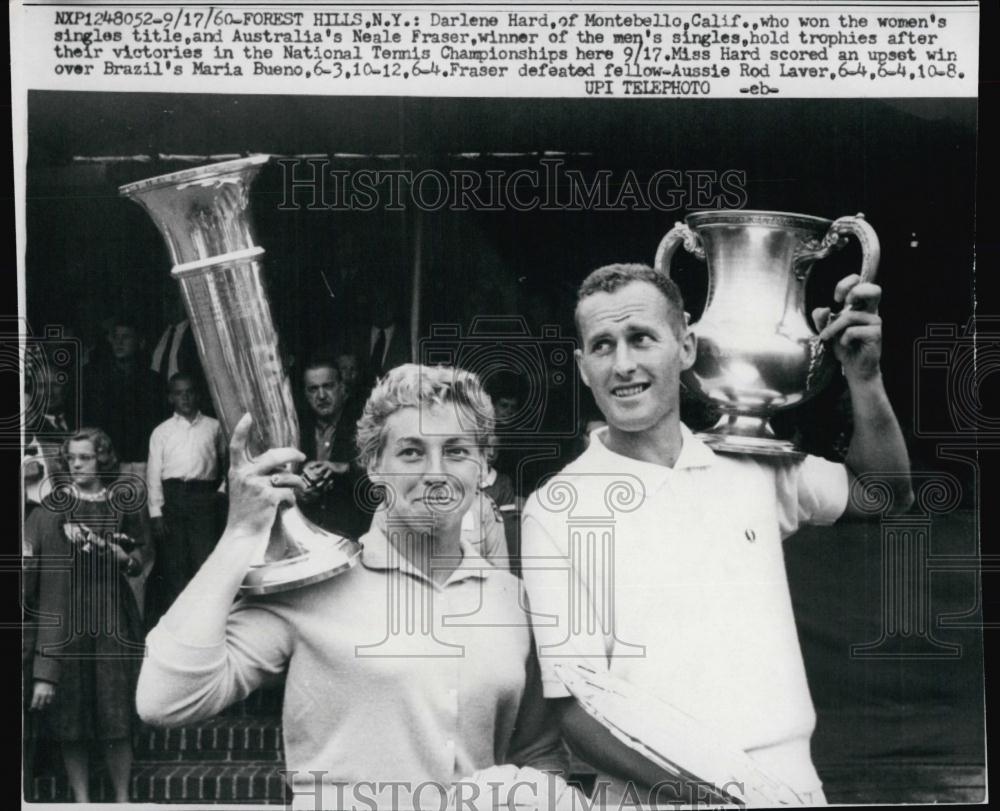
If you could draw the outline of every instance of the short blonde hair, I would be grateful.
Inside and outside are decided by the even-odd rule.
[[[455,405],[460,411],[459,417],[463,425],[471,422],[470,429],[483,453],[488,459],[492,457],[495,440],[494,430],[495,418],[492,402],[475,374],[459,368],[438,366],[432,367],[415,364],[404,364],[391,370],[377,382],[365,405],[362,416],[357,424],[358,463],[364,468],[368,468],[380,459],[386,443],[386,425],[388,418],[402,408],[414,407]]]

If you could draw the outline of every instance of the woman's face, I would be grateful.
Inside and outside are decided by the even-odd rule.
[[[92,440],[77,440],[68,442],[67,453],[67,461],[74,484],[82,488],[94,487],[98,482],[98,463],[96,451]]]
[[[485,469],[485,460],[473,436],[466,430],[469,420],[461,420],[451,404],[442,406],[406,407],[392,414],[386,421],[386,443],[380,458],[369,471],[374,480],[384,485],[390,492],[389,519],[399,521],[416,529],[458,529],[464,514],[470,507]]]

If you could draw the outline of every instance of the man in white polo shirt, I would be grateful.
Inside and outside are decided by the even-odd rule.
[[[730,737],[719,745],[743,750],[814,805],[826,802],[808,749],[815,718],[796,632],[781,543],[802,524],[830,524],[853,511],[847,495],[854,476],[879,470],[896,490],[897,505],[912,502],[906,447],[880,378],[881,324],[877,311],[881,289],[854,276],[841,280],[834,295],[844,312],[832,320],[828,308],[813,313],[822,336],[842,364],[852,400],[854,431],[845,466],[810,456],[800,462],[713,453],[679,421],[680,373],[694,363],[696,340],[687,327],[680,292],[669,278],[643,265],[611,265],[593,272],[580,287],[575,318],[582,347],[576,351],[580,373],[609,425],[592,433],[588,450],[530,498],[524,512],[522,555],[546,697],[557,701],[564,737],[578,753],[600,770],[608,807],[615,807],[669,776],[637,756],[583,710],[562,684],[553,666],[576,662],[611,673],[671,703]]]

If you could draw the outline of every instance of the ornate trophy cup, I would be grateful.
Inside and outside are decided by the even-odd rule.
[[[144,207],[165,239],[173,264],[172,274],[179,284],[215,407],[228,435],[245,412],[250,412],[254,421],[250,452],[256,455],[270,447],[298,446],[299,428],[288,378],[284,371],[262,276],[263,249],[258,247],[248,210],[250,185],[268,156],[262,155],[186,170],[122,186],[118,192]],[[355,542],[327,532],[309,522],[295,506],[280,511],[266,549],[250,569],[241,588],[245,593],[264,594],[284,591],[329,578],[353,566],[360,549]]]
[[[860,275],[863,282],[874,280],[880,256],[879,238],[861,214],[833,220],[782,212],[734,210],[691,213],[665,235],[656,253],[655,268],[669,275],[672,256],[680,245],[708,266],[709,281],[707,301],[702,317],[691,327],[697,339],[696,362],[681,378],[689,391],[723,412],[720,421],[700,438],[717,451],[766,455],[801,455],[792,442],[777,439],[768,423],[773,414],[815,396],[832,378],[836,365],[833,353],[827,351],[808,321],[805,310],[805,288],[813,263],[845,245],[848,234],[857,237],[863,253]]]

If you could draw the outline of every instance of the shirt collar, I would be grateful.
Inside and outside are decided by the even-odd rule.
[[[362,547],[361,561],[365,568],[372,570],[391,570],[395,569],[440,588],[471,578],[486,579],[489,573],[494,567],[480,555],[466,539],[460,537],[461,561],[442,586],[434,583],[432,579],[416,567],[396,549],[392,547],[383,529],[373,520],[371,527],[359,540]]]
[[[683,440],[682,450],[673,469],[679,469],[705,467],[711,467],[715,460],[715,453],[681,422],[680,426]]]
[[[187,423],[193,426],[199,423],[202,418],[202,414],[199,410],[195,415],[193,419],[189,421],[184,417],[176,412],[174,412],[173,417],[176,420],[183,423]]]
[[[634,459],[612,451],[604,443],[603,438],[608,430],[607,426],[597,429],[591,433],[588,455],[598,463],[602,469],[631,471],[645,477],[661,474],[668,475],[672,471],[713,466],[715,453],[693,434],[687,426],[681,423],[682,448],[672,469],[653,463]]]
[[[318,436],[334,433],[338,427],[340,419],[344,410],[343,407],[336,417],[336,418],[325,426],[321,425],[313,414],[313,423],[314,433]]]

